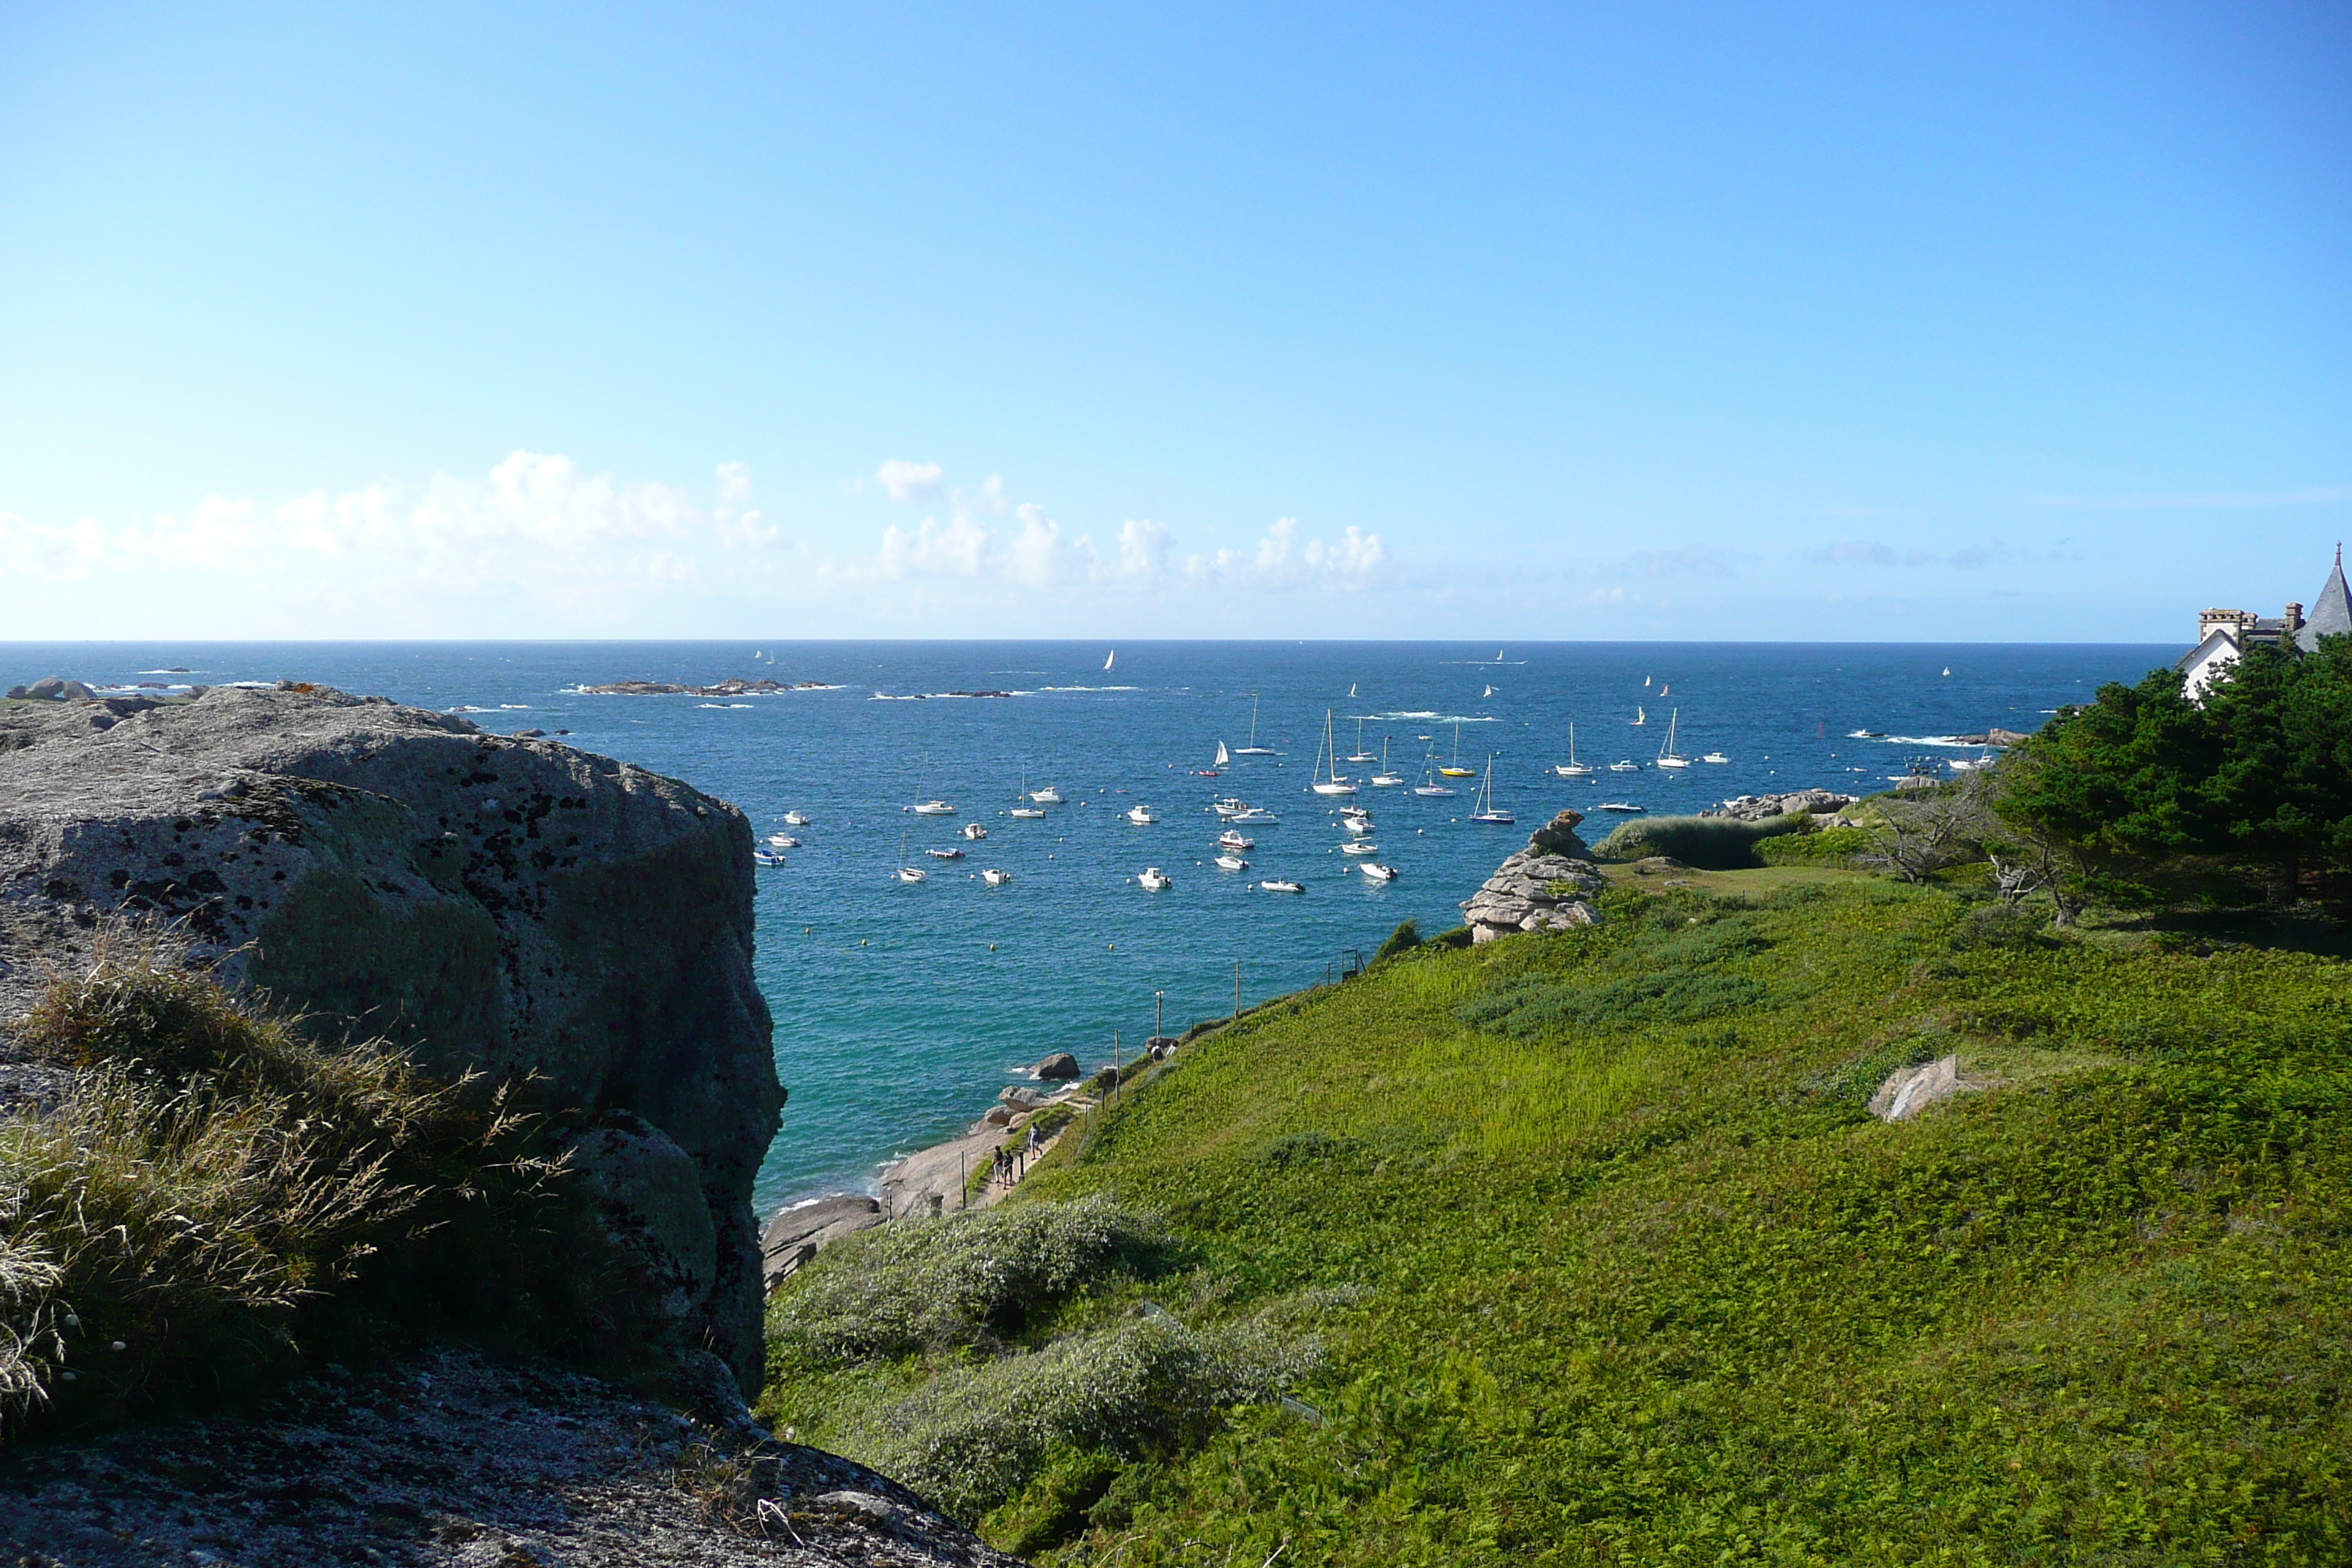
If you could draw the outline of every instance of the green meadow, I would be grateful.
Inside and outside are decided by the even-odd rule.
[[[2263,924],[2185,933],[2095,922],[2060,934],[1988,899],[1843,871],[1787,868],[1621,882],[1600,928],[1466,948],[1430,943],[1203,1037],[1078,1127],[994,1217],[904,1226],[831,1249],[772,1305],[770,1414],[807,1439],[886,1464],[1034,1561],[1071,1564],[1846,1563],[2331,1563],[2352,1560],[2352,1423],[2343,1403],[2352,1344],[2352,1075],[2345,961]],[[1969,1091],[1900,1124],[1874,1121],[1866,1101],[1888,1072],[1955,1054]],[[840,1329],[894,1301],[895,1338]]]

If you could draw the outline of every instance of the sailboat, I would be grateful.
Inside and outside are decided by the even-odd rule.
[[[1223,770],[1230,764],[1231,755],[1224,744],[1221,740],[1217,745],[1216,756],[1209,768],[1192,770],[1192,776],[1210,777],[1222,776]]]
[[[1279,754],[1271,747],[1261,748],[1255,744],[1255,731],[1258,716],[1258,697],[1254,693],[1249,743],[1241,748],[1234,749],[1234,755],[1270,756]]]
[[[1008,815],[1016,819],[1041,819],[1048,816],[1043,807],[1030,805],[1024,773],[1020,792],[1016,794],[1015,804],[1010,810]]]
[[[1574,724],[1571,721],[1569,731],[1569,747],[1570,754],[1568,763],[1555,765],[1554,771],[1557,775],[1563,777],[1589,777],[1596,771],[1591,765],[1580,763],[1576,757]]]
[[[1362,744],[1362,731],[1363,719],[1358,718],[1358,739],[1355,751],[1347,759],[1352,763],[1370,763],[1378,760],[1374,755],[1364,751]]]
[[[1685,769],[1692,765],[1690,761],[1675,751],[1679,710],[1675,710],[1670,719],[1669,733],[1654,764],[1661,769]]]
[[[1468,819],[1472,822],[1488,825],[1512,825],[1515,819],[1509,811],[1496,808],[1493,802],[1493,783],[1492,754],[1490,753],[1478,801],[1481,809],[1472,814]]]
[[[1414,787],[1413,794],[1418,796],[1432,797],[1451,797],[1458,793],[1454,788],[1438,784],[1434,761],[1433,756],[1427,760],[1423,783]]]
[[[1670,684],[1662,683],[1658,689],[1658,694],[1663,700],[1670,696]]]
[[[1645,710],[1642,705],[1637,704],[1636,718],[1631,721],[1632,727],[1642,727],[1646,725],[1646,717]]]
[[[1484,687],[1482,693],[1482,700],[1491,698],[1495,693],[1495,689],[1490,683]]]
[[[1348,695],[1350,700],[1355,699],[1358,693],[1357,689],[1359,683],[1351,682],[1350,691]]]
[[[1376,786],[1384,787],[1401,785],[1405,782],[1404,775],[1391,771],[1387,761],[1388,741],[1384,736],[1379,768],[1372,776],[1371,783]]]
[[[1458,721],[1455,725],[1454,742],[1452,763],[1440,767],[1437,771],[1442,776],[1457,778],[1476,776],[1476,770],[1462,768],[1459,764],[1459,755],[1460,724]]]
[[[1336,741],[1333,734],[1331,712],[1327,709],[1327,728],[1326,740],[1319,748],[1317,760],[1318,772],[1325,775],[1318,778],[1309,785],[1314,793],[1326,796],[1350,795],[1358,793],[1352,782],[1340,778],[1336,773]],[[1327,756],[1329,760],[1328,773],[1324,773]]]
[[[1115,661],[1115,649],[1108,652],[1103,670],[1107,672],[1112,670]]]
[[[910,884],[921,883],[927,880],[928,872],[908,863],[908,835],[902,828],[902,846],[901,861],[896,874],[900,882]]]

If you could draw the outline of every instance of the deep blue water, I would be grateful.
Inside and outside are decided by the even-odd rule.
[[[1318,981],[1411,916],[1430,931],[1459,923],[1458,902],[1550,812],[1612,799],[1685,812],[1731,795],[1823,784],[1864,794],[1918,754],[1972,755],[1926,740],[1996,726],[2031,731],[2049,710],[2175,657],[2169,646],[1554,644],[1496,648],[1405,643],[1124,644],[1108,673],[1102,643],[502,644],[0,645],[0,687],[53,673],[111,683],[184,665],[195,681],[299,678],[438,709],[469,709],[485,728],[569,728],[571,742],[674,774],[740,805],[764,836],[793,808],[814,818],[787,866],[760,872],[758,975],[774,1013],[777,1062],[792,1098],[760,1184],[761,1204],[868,1180],[879,1162],[961,1128],[1023,1066],[1060,1048],[1091,1064],[1152,1033],[1160,1000],[1169,1032],[1232,1008],[1238,969],[1244,1001]],[[1305,790],[1327,709],[1347,754],[1361,735],[1417,783],[1431,751],[1478,768],[1493,754],[1497,802],[1517,814],[1516,829],[1469,825],[1470,788],[1450,800],[1363,787],[1395,883],[1376,887],[1354,873],[1328,804]],[[715,707],[693,697],[584,697],[572,687],[630,678],[700,683],[767,675],[836,687]],[[1246,879],[1214,869],[1208,799],[1229,790],[1279,813],[1279,826],[1258,826]],[[1726,752],[1728,764],[1559,780],[1572,720],[1581,760],[1652,762],[1675,712],[1684,753]],[[1259,739],[1283,756],[1237,759],[1225,778],[1194,778],[1219,742],[1244,744],[1257,694]],[[1072,801],[1041,823],[1003,817],[1024,778],[1032,790],[1054,784]],[[974,820],[991,831],[961,862],[921,859]],[[903,835],[931,879],[910,888],[895,879]],[[953,818],[913,818],[902,807],[934,795],[958,805]],[[1020,692],[1011,699],[877,700],[983,688]],[[1147,864],[1167,868],[1175,887],[1151,894],[1130,880]],[[1275,874],[1305,881],[1305,896],[1266,895],[1255,883]],[[1160,808],[1158,826],[1130,826],[1120,814],[1137,801]],[[977,871],[992,864],[1015,873],[1010,887],[986,889]]]

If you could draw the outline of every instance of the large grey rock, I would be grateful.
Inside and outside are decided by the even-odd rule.
[[[1868,1107],[1873,1114],[1884,1121],[1895,1121],[1907,1119],[1970,1088],[1958,1075],[1957,1056],[1948,1056],[1920,1067],[1899,1069],[1890,1075],[1874,1094]]]
[[[751,832],[740,812],[679,782],[550,741],[491,737],[459,719],[316,687],[211,689],[197,700],[118,715],[105,703],[63,701],[0,707],[0,1022],[18,1015],[51,971],[87,963],[107,916],[142,915],[173,924],[230,983],[264,989],[291,1007],[402,1041],[431,1072],[526,1081],[540,1105],[583,1130],[612,1122],[656,1133],[692,1167],[711,1235],[707,1289],[697,1247],[681,1241],[680,1165],[645,1140],[606,1139],[591,1150],[609,1209],[645,1205],[644,1234],[671,1247],[702,1295],[678,1320],[679,1339],[717,1350],[750,1387],[761,1374],[761,1265],[749,1192],[784,1099],[774,1072],[769,1014],[751,979]]]
[[[1042,1060],[1032,1069],[1041,1080],[1074,1080],[1082,1076],[1082,1070],[1076,1058],[1069,1052],[1055,1052]]]
[[[772,1215],[761,1234],[765,1288],[772,1289],[815,1256],[822,1247],[835,1239],[884,1223],[882,1205],[876,1198],[861,1194],[834,1194],[782,1209]]]
[[[1793,814],[1821,815],[1836,812],[1853,803],[1855,797],[1817,787],[1795,792],[1760,795],[1745,795],[1727,800],[1702,812],[1702,816],[1727,816],[1740,820],[1761,822]]]
[[[1581,815],[1565,810],[1532,836],[1528,847],[1507,858],[1473,897],[1460,904],[1475,944],[1521,932],[1554,931],[1599,923],[1601,917],[1588,899],[1606,889],[1606,879],[1573,831]]]

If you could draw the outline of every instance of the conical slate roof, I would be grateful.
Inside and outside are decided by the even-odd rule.
[[[2296,637],[2297,647],[2306,652],[2315,649],[2321,637],[2352,632],[2352,592],[2348,592],[2341,563],[2341,549],[2338,545],[2336,563],[2305,626]]]

